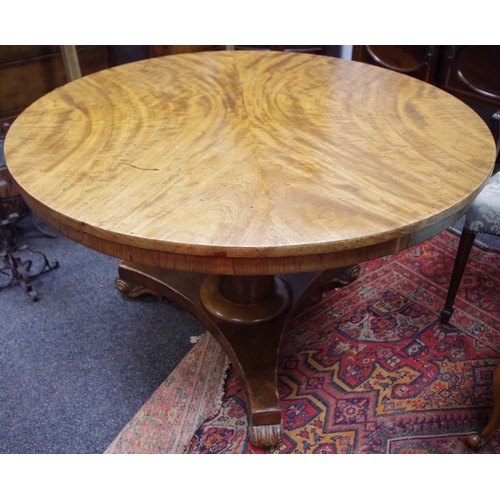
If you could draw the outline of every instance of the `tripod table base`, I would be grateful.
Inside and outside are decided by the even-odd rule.
[[[249,437],[252,443],[259,447],[270,447],[280,443],[282,435],[281,413],[277,374],[280,342],[283,333],[288,327],[297,309],[319,288],[329,283],[342,286],[351,282],[359,275],[359,267],[355,266],[322,272],[293,274],[280,276],[218,276],[169,270],[122,261],[119,266],[119,276],[115,282],[117,289],[130,298],[147,293],[168,299],[192,314],[220,343],[236,370],[245,395],[249,425]]]

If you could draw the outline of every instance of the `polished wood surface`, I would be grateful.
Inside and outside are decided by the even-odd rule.
[[[6,162],[26,201],[42,219],[66,235],[101,252],[144,264],[206,273],[252,275],[300,272],[345,266],[395,252],[429,237],[455,222],[488,178],[494,163],[495,144],[484,122],[465,105],[443,91],[410,77],[356,62],[298,53],[239,51],[221,51],[164,57],[116,67],[82,78],[49,93],[25,111],[10,129],[5,146]]]

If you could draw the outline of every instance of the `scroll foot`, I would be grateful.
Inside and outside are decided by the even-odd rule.
[[[282,424],[260,425],[255,425],[250,424],[248,430],[249,438],[253,445],[260,448],[265,448],[277,446],[282,442]]]
[[[144,287],[123,279],[118,276],[115,280],[115,288],[121,293],[125,296],[129,298],[135,298],[147,294],[157,295],[152,291]]]
[[[360,265],[349,266],[349,267],[345,268],[339,272],[337,276],[332,277],[328,283],[328,286],[334,288],[339,288],[348,285],[353,282],[359,277],[360,271]]]

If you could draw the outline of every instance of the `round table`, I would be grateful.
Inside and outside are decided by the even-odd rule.
[[[281,416],[277,385],[277,371],[280,339],[297,309],[319,287],[332,280],[344,285],[356,277],[356,264],[396,252],[427,239],[457,221],[489,177],[495,160],[495,143],[486,125],[470,108],[444,91],[405,75],[361,63],[334,58],[295,53],[244,51],[219,51],[156,58],[107,69],[64,85],[43,97],[23,112],[8,131],[5,146],[6,164],[26,202],[41,219],[66,236],[96,250],[122,259],[116,286],[129,297],[151,292],[171,299],[195,315],[220,342],[236,368],[246,396],[250,439],[258,446],[274,445],[281,439]]]

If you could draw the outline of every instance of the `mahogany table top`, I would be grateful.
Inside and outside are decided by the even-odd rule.
[[[145,264],[184,270],[225,274],[274,274],[335,268],[393,253],[425,239],[448,227],[462,214],[492,172],[495,156],[494,140],[481,118],[463,103],[438,88],[402,74],[361,63],[334,58],[295,53],[240,51],[225,51],[162,57],[116,67],[81,78],[47,94],[23,112],[10,128],[4,145],[7,165],[26,201],[42,219],[69,237],[104,253]]]

